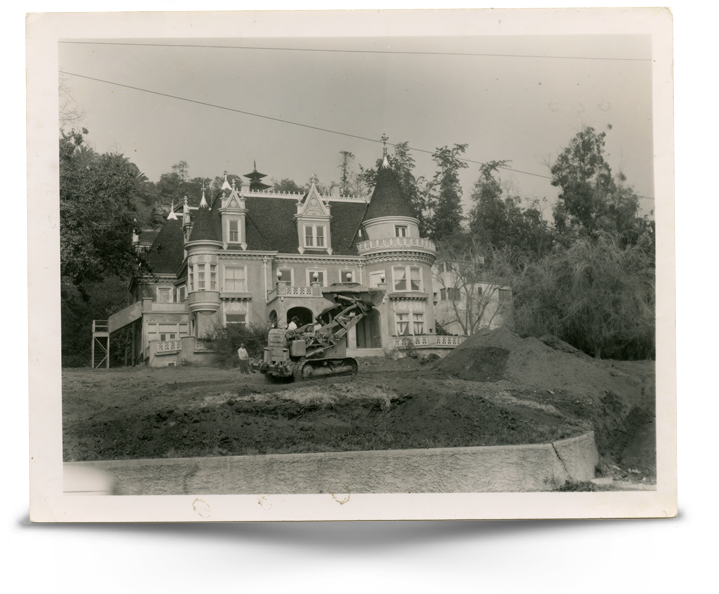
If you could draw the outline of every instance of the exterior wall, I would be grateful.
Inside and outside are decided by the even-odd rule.
[[[362,224],[368,239],[379,239],[396,237],[396,226],[407,226],[407,237],[420,238],[418,223],[416,219],[405,217],[382,217],[368,221]]]

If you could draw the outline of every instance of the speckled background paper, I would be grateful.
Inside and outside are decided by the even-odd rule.
[[[692,538],[687,529],[657,536],[653,555],[646,558],[653,569],[715,568],[717,564],[716,494],[719,471],[717,459],[710,453],[719,447],[719,437],[711,434],[717,424],[714,371],[717,327],[714,289],[719,281],[719,268],[711,241],[716,236],[718,219],[713,192],[717,165],[714,144],[717,133],[715,119],[719,59],[713,54],[719,19],[714,3],[679,1],[674,7],[676,208],[677,252],[677,294],[679,493],[693,505],[697,515]],[[0,187],[0,216],[1,236],[0,297],[3,304],[0,323],[0,444],[0,515],[4,521],[10,510],[28,500],[27,467],[27,369],[25,241],[25,163],[24,20],[25,6],[0,6],[0,61],[0,159],[2,163]],[[51,544],[17,536],[10,547],[4,537],[0,544],[0,569],[55,569]],[[123,6],[131,2],[41,2],[33,10]],[[559,7],[560,2],[545,3]]]

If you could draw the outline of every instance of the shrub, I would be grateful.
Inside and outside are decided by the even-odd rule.
[[[237,351],[243,343],[251,358],[262,358],[264,350],[267,344],[267,337],[270,326],[263,324],[251,324],[245,325],[231,324],[226,327],[216,326],[212,332],[207,335],[205,339],[216,353],[218,362],[227,367],[234,367],[238,365],[238,358]]]

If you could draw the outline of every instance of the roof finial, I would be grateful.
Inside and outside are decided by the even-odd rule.
[[[383,132],[381,139],[381,140],[383,144],[383,156],[382,167],[385,168],[389,168],[389,164],[387,158],[387,150],[386,145],[388,138],[388,136],[384,133]]]
[[[253,160],[253,167],[254,171],[258,170],[256,168],[256,160]]]
[[[199,207],[206,207],[209,205],[208,204],[205,197],[205,190],[203,186],[202,193],[202,197],[200,202]]]
[[[171,206],[170,211],[168,215],[167,220],[177,220],[176,213],[175,215],[174,208],[174,198],[171,203]]]

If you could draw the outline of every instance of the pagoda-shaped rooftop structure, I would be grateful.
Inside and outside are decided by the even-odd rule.
[[[260,191],[265,190],[270,188],[271,186],[262,182],[261,179],[267,176],[266,175],[257,171],[256,166],[256,162],[253,162],[253,166],[254,168],[252,172],[243,176],[250,180],[250,191]]]

